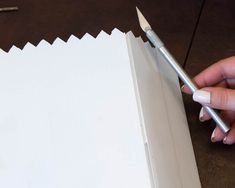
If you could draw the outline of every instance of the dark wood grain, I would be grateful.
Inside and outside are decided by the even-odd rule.
[[[138,6],[143,13],[168,47],[180,62],[184,60],[198,12],[201,4],[201,0],[179,0],[181,1],[167,0],[163,1],[157,0],[148,0],[144,1],[138,0],[120,0],[116,1],[104,0],[94,1],[96,0],[42,0],[38,1],[26,0],[4,0],[0,2],[0,6],[17,5],[21,9],[17,12],[0,13],[0,47],[8,51],[13,44],[21,48],[29,41],[36,45],[42,39],[52,42],[58,36],[65,40],[72,34],[81,37],[87,32],[95,36],[102,30],[109,33],[116,27],[125,32],[132,30],[136,36],[142,35],[145,38],[144,34],[139,26],[136,14],[135,6]]]
[[[225,0],[221,1],[217,0],[207,0],[202,13],[201,18],[189,57],[186,67],[186,71],[192,76],[196,75],[202,70],[220,59],[231,56],[235,54],[235,26],[234,22],[235,18],[235,1]],[[222,187],[231,188],[235,187],[235,180],[234,176],[235,166],[235,146],[226,146],[220,143],[214,144],[210,143],[210,137],[214,126],[214,122],[202,123],[198,122],[198,115],[200,108],[200,106],[192,102],[191,97],[185,95],[184,100],[189,124],[196,157],[201,181],[203,188],[220,188]]]

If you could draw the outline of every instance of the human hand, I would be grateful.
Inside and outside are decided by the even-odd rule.
[[[193,100],[207,106],[217,109],[221,110],[220,114],[222,119],[229,125],[230,125],[231,129],[227,134],[224,134],[221,129],[217,125],[211,136],[211,141],[214,142],[223,141],[224,144],[231,144],[235,143],[235,83],[235,56],[220,61],[212,65],[197,75],[193,80],[200,89],[193,93]],[[203,122],[210,119],[209,115],[203,107],[199,114],[199,120]],[[191,92],[187,86],[183,86],[182,91],[186,93],[191,94]]]

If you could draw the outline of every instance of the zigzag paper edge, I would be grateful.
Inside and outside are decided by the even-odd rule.
[[[0,54],[7,54],[16,52],[20,52],[26,50],[27,48],[34,47],[36,48],[46,44],[46,45],[51,46],[55,46],[58,44],[62,43],[66,44],[71,42],[72,41],[81,41],[90,39],[94,39],[94,40],[98,39],[102,37],[109,37],[116,33],[121,33],[125,34],[122,31],[116,28],[114,28],[111,32],[111,34],[109,34],[103,30],[100,31],[96,37],[95,35],[95,37],[88,33],[86,33],[80,38],[76,36],[73,34],[71,34],[67,40],[64,40],[59,37],[56,37],[51,44],[47,40],[43,39],[40,40],[37,45],[32,44],[31,42],[27,42],[22,49],[14,45],[7,51],[4,50],[0,48]]]

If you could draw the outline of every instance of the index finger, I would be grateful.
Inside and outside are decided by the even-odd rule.
[[[218,62],[210,66],[193,78],[194,83],[200,88],[216,85],[217,84],[224,80],[228,79],[235,78],[235,56],[225,59],[221,60]],[[190,93],[188,87],[184,87],[183,90],[188,93]]]

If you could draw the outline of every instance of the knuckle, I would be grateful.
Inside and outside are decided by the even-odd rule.
[[[229,94],[227,90],[221,89],[223,90],[218,91],[220,92],[213,93],[211,94],[215,96],[213,97],[212,95],[212,99],[214,98],[214,101],[213,100],[212,103],[214,102],[215,105],[220,108],[222,109],[226,109],[227,105],[228,107],[229,101]]]

